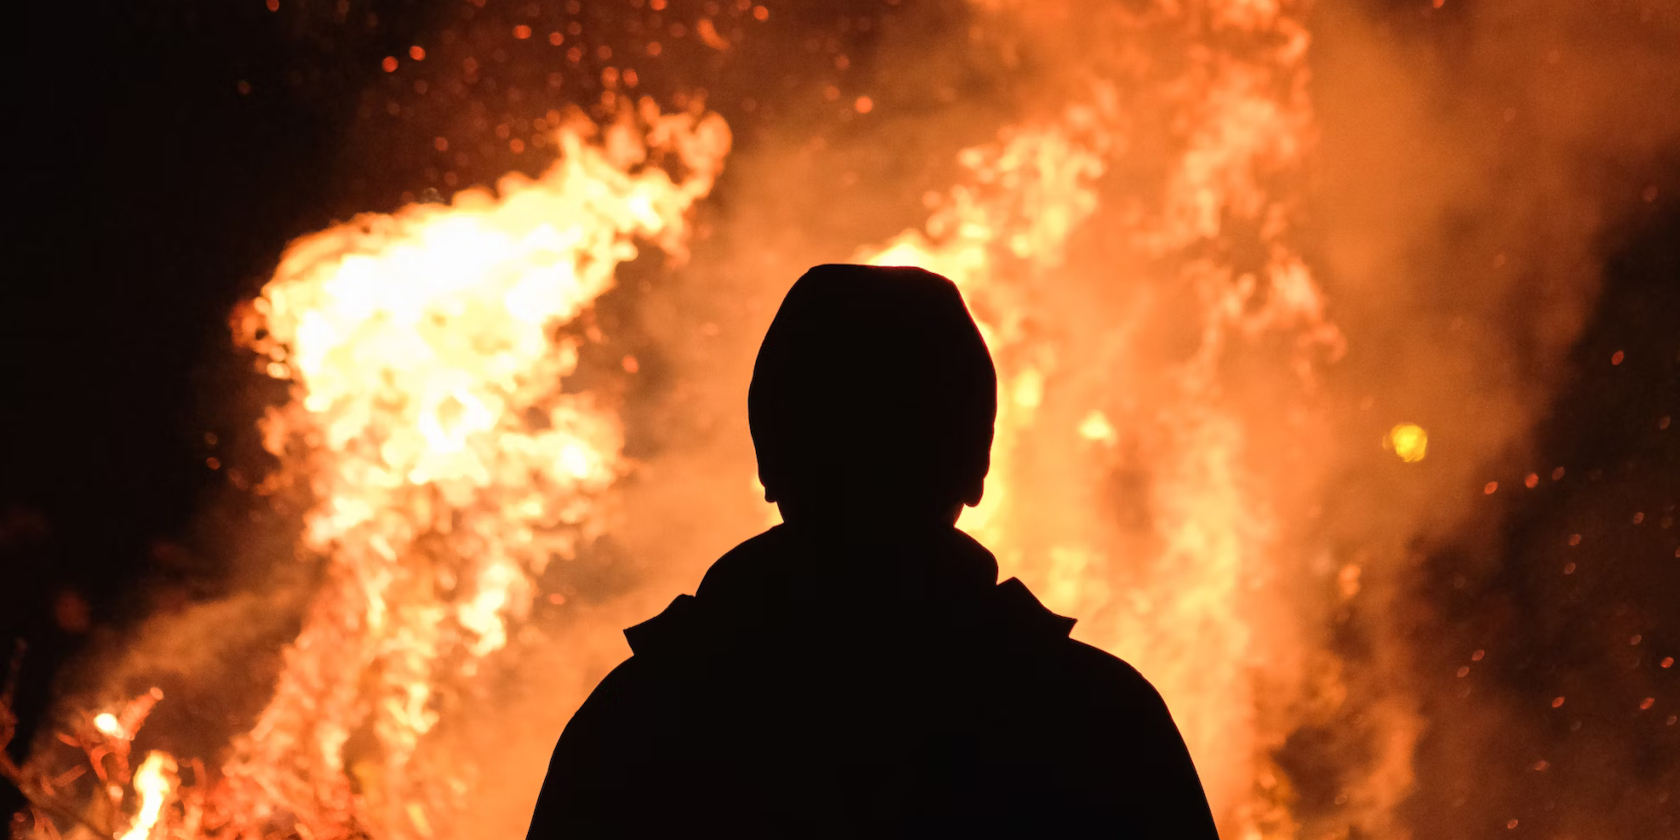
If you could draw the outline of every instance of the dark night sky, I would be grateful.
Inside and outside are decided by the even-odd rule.
[[[5,416],[5,501],[45,511],[61,548],[77,556],[135,557],[153,535],[177,529],[210,476],[202,469],[194,376],[206,356],[226,344],[225,318],[234,301],[252,290],[288,238],[329,221],[343,191],[336,188],[337,149],[356,112],[343,106],[378,68],[358,55],[338,55],[309,86],[287,86],[285,76],[307,55],[261,3],[127,4],[106,18],[52,7],[35,14],[56,16],[33,27],[42,32],[77,33],[78,52],[35,66],[24,118],[11,121],[26,147],[13,152],[22,212],[12,215],[20,267],[7,281],[6,375],[9,409]],[[346,46],[359,52],[378,51],[406,34],[400,30]],[[240,96],[235,84],[247,78],[269,95]]]
[[[33,646],[19,707],[26,715],[40,710],[48,674],[85,636],[60,631],[58,592],[75,591],[87,600],[94,627],[120,623],[133,605],[124,595],[159,565],[159,544],[184,539],[196,511],[227,479],[204,464],[212,449],[203,436],[252,419],[220,398],[234,376],[225,321],[232,306],[255,291],[287,240],[357,210],[391,209],[401,186],[351,180],[357,97],[380,80],[379,57],[405,52],[437,3],[357,0],[357,14],[377,14],[377,25],[327,27],[290,8],[271,14],[259,0],[146,0],[111,4],[32,3],[8,14],[16,42],[8,86],[10,267],[0,287],[0,643],[23,634]],[[1674,557],[1680,496],[1680,428],[1658,429],[1658,417],[1680,415],[1680,173],[1672,164],[1658,194],[1608,235],[1613,249],[1604,296],[1569,361],[1571,376],[1539,434],[1541,457],[1588,478],[1566,490],[1528,495],[1508,511],[1502,561],[1490,577],[1458,581],[1452,546],[1436,551],[1426,584],[1442,612],[1419,636],[1431,643],[1478,635],[1497,636],[1517,652],[1493,679],[1536,692],[1552,691],[1547,675],[1563,669],[1588,693],[1597,670],[1619,668],[1592,639],[1641,637],[1635,648],[1651,661],[1680,653],[1680,557]],[[1661,723],[1680,701],[1680,667],[1641,677],[1670,710],[1616,731],[1615,760],[1648,761],[1652,774],[1676,773],[1676,728]],[[1580,577],[1559,576],[1558,531],[1587,533]],[[1562,721],[1535,720],[1536,740],[1561,755],[1574,731]],[[1605,720],[1627,716],[1621,698],[1603,697]],[[1465,748],[1435,738],[1422,751]],[[1646,517],[1640,529],[1625,527],[1636,510]],[[1544,786],[1520,794],[1542,801]]]

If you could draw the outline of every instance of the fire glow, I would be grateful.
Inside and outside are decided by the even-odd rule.
[[[559,132],[560,160],[536,182],[508,176],[495,191],[463,190],[448,205],[420,204],[361,218],[292,243],[263,293],[235,318],[236,340],[257,353],[265,374],[292,383],[292,400],[264,418],[265,445],[284,465],[269,483],[305,482],[317,503],[304,517],[301,547],[330,561],[268,705],[197,806],[159,813],[172,788],[160,781],[167,756],[153,752],[131,783],[144,802],[124,840],[180,836],[181,825],[204,825],[203,836],[257,838],[279,828],[307,838],[436,837],[449,809],[414,758],[437,720],[436,685],[470,676],[529,609],[542,567],[601,531],[592,503],[621,473],[622,426],[609,408],[559,387],[577,366],[578,344],[556,333],[614,284],[614,270],[647,241],[678,261],[685,252],[687,211],[706,196],[729,148],[728,130],[716,115],[662,115],[648,104],[586,141],[591,125]],[[1154,420],[1097,390],[1065,429],[1051,425],[1045,391],[1058,370],[1054,347],[1031,335],[1032,288],[1057,282],[1071,240],[1103,210],[1097,186],[1123,139],[1122,103],[1111,85],[1099,83],[1057,118],[1011,127],[959,157],[966,179],[941,197],[926,224],[856,253],[856,261],[923,266],[953,278],[970,300],[1000,366],[1000,415],[986,499],[960,523],[998,552],[1006,575],[1021,575],[1055,610],[1083,617],[1078,636],[1131,660],[1153,679],[1176,711],[1222,824],[1235,837],[1288,832],[1288,816],[1255,778],[1270,778],[1251,671],[1276,643],[1250,613],[1250,570],[1267,562],[1272,525],[1244,473],[1245,419],[1220,403],[1216,367],[1231,343],[1270,330],[1300,341],[1299,376],[1340,340],[1305,264],[1291,246],[1287,203],[1261,186],[1264,177],[1295,166],[1310,144],[1311,110],[1291,86],[1274,95],[1262,82],[1300,74],[1306,34],[1279,10],[1252,9],[1221,24],[1269,47],[1204,79],[1200,100],[1187,104],[1188,143],[1164,177],[1165,201],[1120,231],[1137,250],[1176,266],[1170,279],[1193,288],[1202,308],[1199,349],[1167,373]],[[1086,447],[1149,439],[1149,557],[1122,556],[1122,546],[1091,532],[1101,510],[1046,510],[1019,460],[1032,437],[1070,437]],[[1213,258],[1185,257],[1232,217],[1266,222],[1261,242],[1269,255],[1259,273],[1240,274]],[[379,766],[346,765],[346,742],[369,725],[378,741]],[[1053,544],[1020,525],[1037,517],[1063,523],[1081,521]]]
[[[1293,4],[1221,0],[1190,10],[1168,2],[1136,14],[1115,10],[1117,37],[1165,45],[1167,71],[1127,51],[958,156],[950,182],[925,197],[926,219],[894,236],[835,244],[818,257],[930,268],[961,286],[999,366],[999,418],[985,500],[960,521],[1055,611],[1080,618],[1074,636],[1133,662],[1162,692],[1180,723],[1226,838],[1405,837],[1394,811],[1410,789],[1419,721],[1399,688],[1356,711],[1362,725],[1327,767],[1287,766],[1276,757],[1292,733],[1345,715],[1352,669],[1324,639],[1336,610],[1383,588],[1379,550],[1335,556],[1312,532],[1331,448],[1352,437],[1388,464],[1422,462],[1430,444],[1425,428],[1390,417],[1357,434],[1332,422],[1321,380],[1348,344],[1306,253],[1302,171],[1315,153],[1319,127],[1307,86],[1310,34]],[[625,454],[629,410],[579,376],[581,356],[598,337],[586,317],[640,255],[681,274],[704,207],[731,153],[731,127],[692,99],[674,114],[620,97],[600,124],[576,116],[542,140],[556,158],[546,172],[354,219],[292,242],[259,295],[234,313],[234,343],[289,394],[260,423],[265,448],[280,464],[259,490],[306,496],[295,552],[322,568],[267,701],[248,729],[210,756],[153,751],[130,773],[127,754],[160,692],[99,710],[59,741],[81,748],[93,773],[32,769],[28,789],[46,803],[97,777],[99,808],[37,809],[36,826],[81,826],[120,840],[443,840],[483,836],[470,800],[487,785],[461,768],[500,745],[447,742],[449,725],[503,715],[485,684],[542,602],[575,616],[556,641],[560,657],[592,646],[577,625],[622,619],[583,614],[570,593],[540,591],[543,573],[627,524],[607,513],[641,463]],[[737,451],[714,478],[674,488],[697,504],[750,492],[754,466]],[[1335,809],[1312,809],[1299,792],[1314,771],[1336,780]],[[661,579],[613,596],[630,611],[669,599]],[[551,666],[585,686],[601,674],[582,653]],[[847,95],[848,118],[882,115],[888,98]],[[730,45],[709,17],[695,32],[714,51]],[[975,0],[980,14],[1024,13],[1011,0]],[[625,356],[612,375],[637,376],[640,363]]]
[[[554,334],[613,284],[615,266],[638,255],[635,241],[652,242],[676,261],[684,257],[685,214],[709,190],[729,147],[729,131],[716,116],[660,113],[650,102],[602,129],[599,144],[585,143],[586,124],[560,130],[560,160],[536,182],[507,177],[496,191],[464,190],[449,206],[413,205],[392,216],[368,216],[295,243],[239,328],[241,341],[265,357],[268,375],[294,382],[294,400],[265,419],[266,446],[308,481],[317,504],[305,518],[304,545],[331,558],[331,578],[291,648],[274,699],[225,767],[223,806],[234,836],[259,836],[281,811],[315,838],[340,836],[351,817],[392,837],[432,833],[410,759],[438,719],[432,694],[445,666],[470,677],[481,659],[507,645],[509,624],[529,612],[534,577],[598,530],[591,501],[618,476],[622,432],[616,417],[586,394],[562,394],[561,385],[577,366],[577,345]],[[342,751],[352,732],[369,720],[381,748],[380,782],[355,793]],[[676,182],[660,164],[666,155],[687,174]],[[423,539],[448,546],[428,560]]]

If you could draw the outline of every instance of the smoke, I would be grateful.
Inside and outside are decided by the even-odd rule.
[[[1341,408],[1323,521],[1324,541],[1362,555],[1364,592],[1339,619],[1338,644],[1355,672],[1352,705],[1363,718],[1417,719],[1432,746],[1417,766],[1418,783],[1394,827],[1427,836],[1478,836],[1505,826],[1513,776],[1535,762],[1518,747],[1541,722],[1520,711],[1542,700],[1496,688],[1472,701],[1464,681],[1424,671],[1445,660],[1477,669],[1489,641],[1431,632],[1443,593],[1499,577],[1506,502],[1525,472],[1552,483],[1552,464],[1535,464],[1532,434],[1562,386],[1566,357],[1593,311],[1619,222],[1646,201],[1680,134],[1680,116],[1664,104],[1680,98],[1680,17],[1670,8],[1642,4],[1451,2],[1438,8],[1317,6],[1310,23],[1315,36],[1313,89],[1321,133],[1314,180],[1316,259],[1350,349],[1326,375]],[[1562,794],[1579,836],[1635,836],[1649,826],[1621,825],[1608,798],[1584,785]],[[1396,422],[1417,422],[1429,431],[1429,458],[1415,466],[1373,462],[1372,443]],[[1463,651],[1422,650],[1424,640],[1462,644]],[[1447,567],[1424,562],[1441,550],[1455,558]],[[1485,803],[1472,815],[1460,809],[1467,800]],[[1641,784],[1628,774],[1612,786]]]
[[[1334,298],[1336,319],[1356,339],[1337,377],[1350,396],[1369,402],[1373,432],[1387,421],[1416,420],[1431,431],[1432,470],[1427,479],[1381,489],[1405,494],[1405,509],[1419,512],[1411,526],[1433,536],[1456,523],[1457,511],[1428,503],[1450,489],[1471,486],[1486,460],[1518,445],[1557,387],[1561,355],[1572,345],[1597,296],[1606,243],[1599,236],[1618,213],[1632,208],[1660,153],[1680,134],[1680,118],[1662,106],[1680,89],[1672,68],[1679,42],[1674,13],[1625,3],[1587,9],[1573,4],[1472,3],[1446,21],[1419,23],[1396,14],[1368,18],[1341,7],[1320,7],[1315,20],[1314,91],[1322,130],[1315,188],[1319,260]]]

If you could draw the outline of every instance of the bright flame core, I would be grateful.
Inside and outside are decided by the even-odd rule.
[[[369,215],[293,243],[270,282],[238,325],[242,341],[263,356],[266,373],[292,382],[294,400],[264,419],[265,444],[286,466],[280,478],[306,481],[315,504],[305,517],[304,546],[327,559],[327,581],[290,650],[273,700],[226,767],[229,817],[240,836],[257,836],[277,813],[287,812],[314,837],[339,837],[351,820],[380,826],[389,837],[433,833],[413,757],[420,741],[437,723],[436,688],[508,643],[508,622],[525,615],[534,596],[532,582],[552,559],[572,557],[579,540],[599,531],[594,499],[622,473],[618,417],[589,393],[566,393],[561,386],[578,365],[578,342],[557,331],[613,285],[616,266],[638,256],[637,241],[656,243],[674,261],[685,258],[686,212],[711,189],[731,139],[716,115],[662,114],[647,102],[586,143],[595,126],[575,122],[557,135],[561,158],[537,180],[506,176],[495,194],[481,188],[458,193],[450,205],[411,205],[392,215]],[[347,750],[356,731],[370,728],[378,750]]]
[[[154,751],[149,753],[132,778],[132,786],[141,798],[141,808],[131,828],[121,836],[121,840],[148,840],[177,784],[176,774],[177,766],[173,758],[162,752]]]
[[[94,716],[93,723],[97,730],[112,737],[123,737],[125,733],[120,721],[115,714],[105,712]]]

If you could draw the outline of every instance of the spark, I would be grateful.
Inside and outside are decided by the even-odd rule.
[[[1428,434],[1423,427],[1410,423],[1403,423],[1393,427],[1390,431],[1387,440],[1388,444],[1403,462],[1416,463],[1421,461],[1426,457],[1428,448]]]

